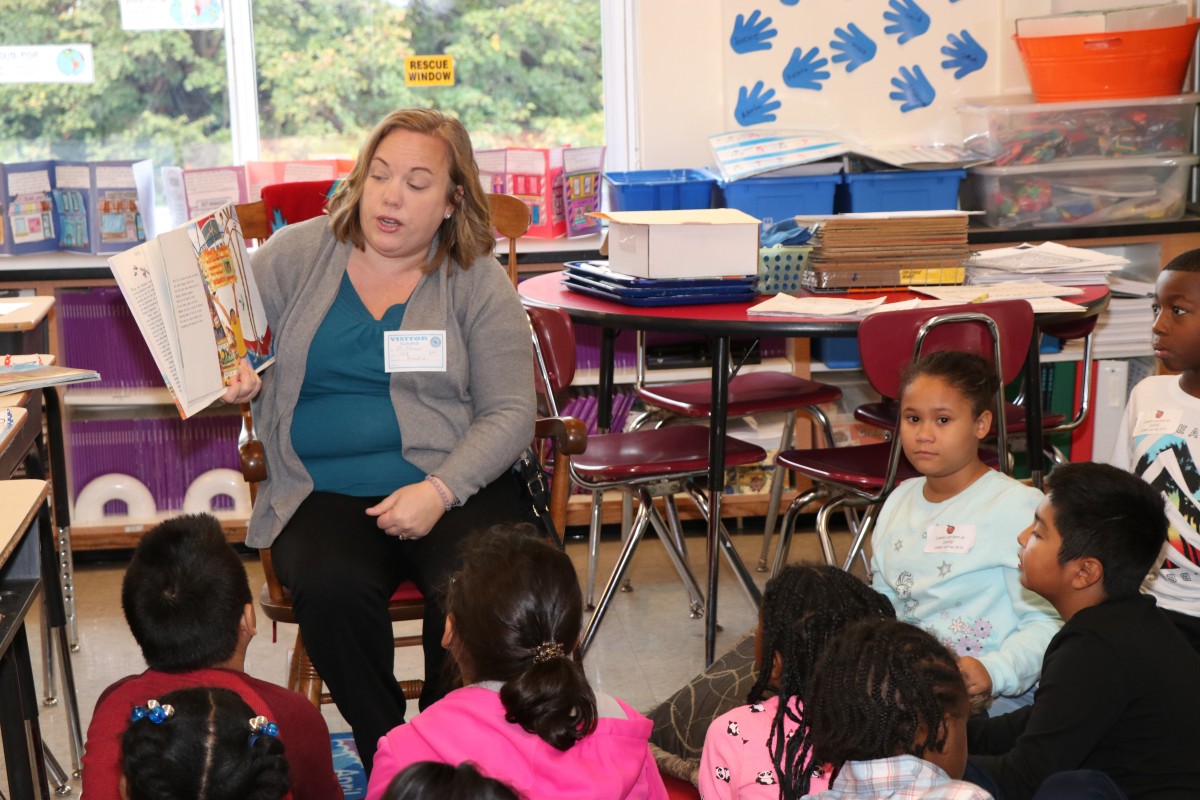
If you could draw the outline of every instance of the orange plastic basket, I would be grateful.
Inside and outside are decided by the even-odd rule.
[[[1175,95],[1182,91],[1200,19],[1192,18],[1184,25],[1164,28],[1077,35],[1015,38],[1029,77],[1032,90],[1038,102],[1052,102]]]

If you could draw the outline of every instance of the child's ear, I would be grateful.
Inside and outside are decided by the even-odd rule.
[[[249,603],[244,606],[241,623],[251,638],[257,634],[256,623],[256,615],[253,604]]]
[[[1098,584],[1102,585],[1104,570],[1102,563],[1094,557],[1084,557],[1074,560],[1074,571],[1071,577],[1072,589],[1083,590]]]
[[[984,409],[978,416],[975,421],[975,434],[977,438],[981,440],[986,437],[991,430],[993,415],[991,409]]]
[[[781,679],[783,667],[783,655],[779,651],[775,651],[772,658],[772,668],[770,678],[770,683],[774,686],[778,686]]]
[[[444,627],[442,638],[440,643],[443,648],[449,650],[455,641],[456,633],[454,626],[454,619],[452,614],[447,614]]]

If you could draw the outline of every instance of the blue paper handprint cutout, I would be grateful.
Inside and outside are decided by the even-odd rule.
[[[789,61],[783,72],[784,83],[789,87],[799,89],[809,89],[819,91],[823,88],[822,81],[830,79],[830,72],[824,69],[828,64],[828,59],[819,56],[819,51],[818,47],[813,47],[806,53],[802,53],[801,48],[795,48]]]
[[[781,101],[774,101],[775,89],[769,89],[764,92],[764,82],[759,80],[749,92],[745,86],[739,88],[735,114],[736,121],[743,126],[749,126],[766,122],[774,122],[776,118],[774,113],[781,105]]]
[[[982,68],[987,63],[988,55],[967,30],[962,30],[960,38],[951,32],[947,38],[949,45],[941,47],[941,53],[949,57],[940,64],[944,69],[955,70],[953,77],[957,80]]]
[[[860,30],[856,24],[850,23],[847,29],[839,27],[834,30],[836,39],[830,41],[830,48],[836,51],[831,60],[836,64],[845,62],[847,74],[852,72],[860,66],[870,61],[875,57],[877,48],[875,42]]]
[[[741,54],[771,49],[772,44],[769,40],[777,36],[777,30],[770,27],[773,21],[771,17],[761,17],[761,11],[755,10],[750,15],[748,19],[741,14],[737,15],[730,43],[734,52]]]
[[[891,23],[883,28],[886,34],[898,35],[898,44],[902,45],[911,39],[923,34],[928,30],[930,23],[929,16],[912,0],[890,0],[889,5],[893,10],[884,12],[883,17]]]
[[[899,77],[891,78],[891,84],[899,90],[889,93],[889,99],[901,102],[900,111],[906,113],[918,108],[928,107],[934,100],[936,93],[934,89],[927,79],[919,65],[914,65],[911,71],[906,67],[901,67]]]
[[[786,6],[794,6],[798,4],[799,0],[780,0]],[[950,1],[954,2],[957,0],[952,0]]]

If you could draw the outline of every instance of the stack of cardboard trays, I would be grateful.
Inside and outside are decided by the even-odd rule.
[[[796,218],[798,222],[811,230],[812,253],[801,273],[802,286],[812,291],[875,291],[927,285],[962,284],[965,276],[965,261],[970,255],[967,243],[968,213],[959,211],[914,211],[850,214]]]

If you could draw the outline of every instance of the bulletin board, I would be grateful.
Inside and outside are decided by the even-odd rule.
[[[1015,53],[1001,3],[991,0],[722,0],[724,122],[728,131],[761,127],[830,132],[846,140],[885,145],[962,143],[956,105],[962,99],[999,94],[1003,83],[1001,61]]]

